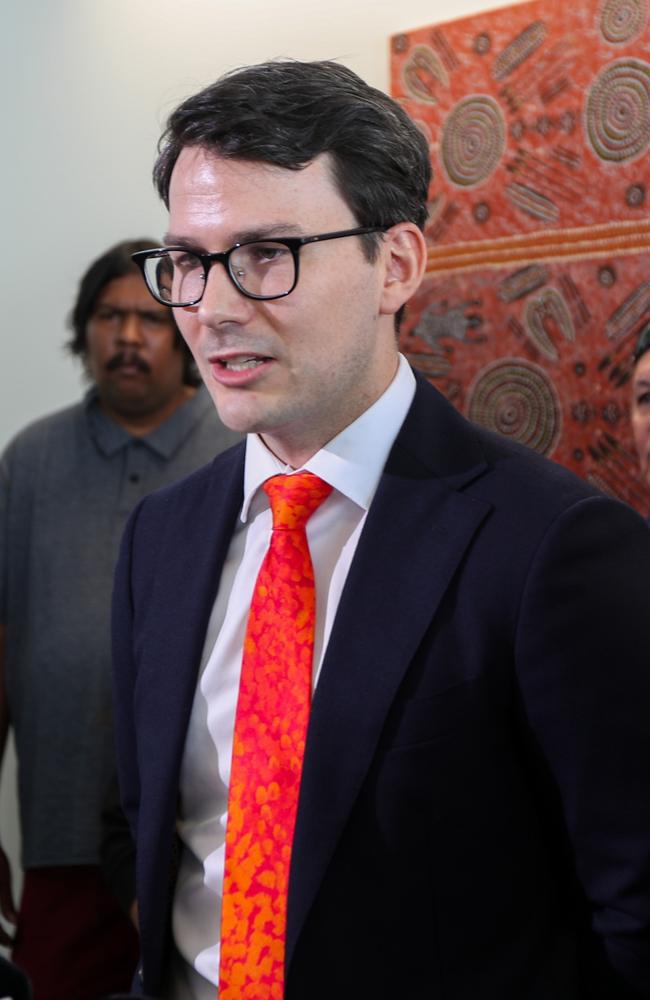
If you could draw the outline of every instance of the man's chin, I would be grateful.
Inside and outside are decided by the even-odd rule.
[[[124,391],[100,394],[100,398],[117,414],[126,417],[137,417],[146,416],[157,409],[157,401],[153,399],[144,385],[140,384],[139,386],[133,385]]]
[[[242,405],[242,401],[234,400],[232,394],[212,391],[211,396],[219,417],[223,424],[232,431],[243,434],[260,432],[265,428],[267,421],[257,407]],[[248,403],[253,402],[249,398]]]

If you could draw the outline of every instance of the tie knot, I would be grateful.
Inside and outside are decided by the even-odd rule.
[[[280,475],[272,477],[263,484],[263,488],[269,497],[273,518],[273,529],[303,529],[309,518],[332,491],[332,486],[328,484],[312,473],[304,472],[290,475]]]

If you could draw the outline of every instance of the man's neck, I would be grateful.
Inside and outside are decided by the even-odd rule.
[[[152,411],[143,413],[126,413],[116,410],[99,397],[98,401],[99,406],[109,418],[135,437],[144,437],[159,427],[181,406],[196,394],[196,389],[189,386],[183,386],[181,392],[161,406]]]

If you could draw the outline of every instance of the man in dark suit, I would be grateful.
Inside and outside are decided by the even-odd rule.
[[[650,539],[641,518],[552,463],[468,424],[428,383],[415,378],[395,347],[395,321],[424,274],[428,152],[423,136],[394,102],[337,64],[277,62],[235,72],[185,102],[169,119],[154,177],[171,214],[164,248],[139,257],[152,293],[172,307],[222,419],[248,439],[179,485],[145,499],[129,522],[116,579],[114,614],[117,723],[123,800],[137,839],[143,991],[169,998],[214,998],[219,972],[226,822],[238,693],[247,617],[271,531],[269,502],[261,486],[270,477],[307,469],[333,488],[306,525],[316,589],[312,698],[295,822],[283,856],[291,859],[285,927],[268,950],[243,935],[237,975],[221,976],[221,997],[531,1000],[650,996],[650,619],[646,612]],[[255,896],[257,930],[268,931],[263,912],[278,887],[271,877]],[[279,962],[285,974],[269,985],[263,970]],[[266,835],[251,833],[260,855],[273,849]]]

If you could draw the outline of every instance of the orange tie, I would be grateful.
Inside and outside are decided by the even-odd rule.
[[[315,608],[314,574],[305,531],[307,521],[333,488],[311,473],[273,476],[263,486],[270,499],[273,518],[272,539],[256,581],[246,631],[235,726],[228,805],[222,914],[219,1000],[282,1000],[284,993],[284,970],[286,911],[291,852],[311,698]]]

